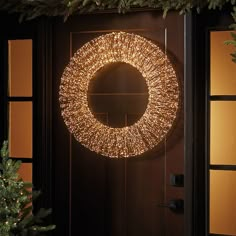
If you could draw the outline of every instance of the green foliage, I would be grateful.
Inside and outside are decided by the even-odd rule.
[[[220,9],[227,3],[231,3],[232,6],[235,6],[236,0],[25,0],[21,1],[17,0],[2,0],[0,4],[0,10],[5,10],[9,12],[17,12],[21,13],[21,19],[30,19],[35,18],[42,15],[53,16],[64,16],[65,19],[72,14],[78,12],[91,12],[95,10],[116,9],[120,13],[124,13],[128,11],[133,8],[155,8],[163,10],[164,16],[170,10],[176,10],[183,14],[189,12],[193,9],[197,9],[199,12],[201,8],[208,6],[209,9]]]
[[[19,236],[40,235],[40,233],[54,229],[56,225],[43,226],[43,219],[51,213],[51,209],[40,209],[36,214],[32,214],[32,201],[38,197],[40,193],[39,192],[31,191],[32,187],[32,184],[28,182],[24,182],[18,175],[17,173],[21,165],[21,161],[15,161],[9,158],[8,146],[8,142],[4,141],[0,154],[2,158],[2,162],[0,164],[0,236]]]
[[[232,39],[233,40],[229,40],[225,41],[225,44],[228,45],[233,45],[235,48],[235,52],[230,54],[232,57],[232,61],[236,63],[236,33],[231,33]]]
[[[232,7],[234,4],[235,6],[236,0],[208,0],[208,8],[210,9],[214,9],[214,10],[218,8],[218,9],[222,9],[223,6],[227,3],[231,3]]]
[[[231,28],[234,30],[236,30],[236,6],[233,7],[233,12],[231,14],[234,20],[235,24],[231,24],[230,27]]]

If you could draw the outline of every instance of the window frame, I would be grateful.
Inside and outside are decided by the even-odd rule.
[[[211,42],[211,32],[224,31],[230,31],[228,27],[207,27],[206,34],[206,42],[207,46],[206,57],[206,93],[206,128],[205,132],[206,140],[206,146],[205,150],[206,154],[205,165],[206,187],[205,193],[206,205],[206,218],[207,226],[206,231],[207,229],[207,235],[212,236],[221,236],[219,235],[225,236],[229,236],[231,235],[219,234],[215,234],[210,232],[210,186],[211,188],[210,181],[210,171],[213,170],[232,171],[236,171],[236,163],[235,165],[229,164],[211,164],[210,159],[210,142],[211,114],[211,102],[220,102],[235,101],[236,103],[236,94],[234,95],[211,95],[211,76],[210,71],[211,73],[210,62],[211,56],[210,52]]]

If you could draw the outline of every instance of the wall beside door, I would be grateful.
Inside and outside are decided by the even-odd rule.
[[[51,180],[50,174],[50,158],[47,156],[49,152],[45,149],[48,135],[47,136],[48,129],[44,128],[47,121],[48,124],[47,112],[45,112],[45,83],[46,83],[44,62],[46,57],[44,45],[45,39],[43,30],[44,26],[44,19],[38,19],[19,23],[19,16],[16,14],[8,14],[5,12],[1,12],[0,17],[1,32],[0,43],[1,54],[0,55],[0,112],[0,144],[4,140],[8,139],[12,146],[11,157],[19,159],[24,162],[20,171],[22,176],[26,176],[29,181],[33,180],[34,189],[40,189],[44,194],[37,203],[42,207],[50,207],[51,203],[50,196],[51,188],[50,184]],[[28,102],[30,109],[24,109],[20,106],[24,102]],[[13,110],[11,104],[19,100],[17,109]],[[22,153],[22,146],[28,151]],[[20,140],[16,139],[22,139],[23,143],[19,146]],[[18,82],[24,85],[19,87]],[[15,81],[13,82],[13,76],[15,76]],[[10,90],[14,87],[14,92]],[[7,27],[4,26],[7,21]]]
[[[123,160],[108,159],[86,149],[71,136],[62,118],[59,103],[59,88],[61,76],[71,57],[79,47],[96,36],[116,30],[122,30],[139,34],[156,42],[163,46],[167,45],[167,50],[178,73],[181,83],[184,83],[182,78],[184,46],[183,37],[183,18],[176,13],[172,13],[164,20],[161,14],[155,11],[148,12],[135,12],[124,15],[120,15],[113,13],[72,16],[65,24],[61,18],[54,19],[52,25],[52,137],[52,141],[53,207],[53,221],[58,225],[54,235],[76,235],[80,234],[87,235],[141,235],[177,235],[182,236],[184,231],[183,211],[176,213],[167,208],[161,206],[173,199],[184,199],[184,188],[171,186],[170,181],[171,174],[184,174],[184,152],[182,119],[181,114],[175,128],[162,145],[141,156]]]

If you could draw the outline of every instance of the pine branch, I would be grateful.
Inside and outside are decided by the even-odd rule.
[[[24,182],[18,175],[18,171],[22,162],[16,161],[9,158],[8,146],[8,142],[4,141],[2,148],[0,152],[2,158],[2,162],[0,165],[0,235],[2,236],[31,235],[32,231],[34,233],[32,235],[36,235],[42,232],[48,231],[54,229],[56,225],[48,225],[44,226],[44,219],[51,213],[51,209],[40,209],[36,214],[32,214],[32,201],[40,195],[40,191],[31,191],[32,187],[32,183],[28,182]]]

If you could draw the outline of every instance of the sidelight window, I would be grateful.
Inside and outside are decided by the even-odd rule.
[[[22,161],[22,165],[19,171],[20,176],[26,181],[32,182],[33,149],[33,99],[32,76],[32,39],[21,39],[19,40],[8,40],[8,92],[7,96],[8,114],[8,128],[9,132],[8,136],[9,142],[9,154],[11,158],[15,159],[19,159]]]
[[[236,235],[236,226],[235,222],[236,214],[236,208],[234,202],[236,198],[236,121],[236,66],[231,60],[230,54],[233,50],[233,48],[224,44],[224,41],[230,39],[230,31],[212,31],[210,34],[210,93],[208,97],[209,113],[209,151],[208,149],[209,156],[207,172],[209,179],[208,187],[209,215],[209,231],[210,235]]]

